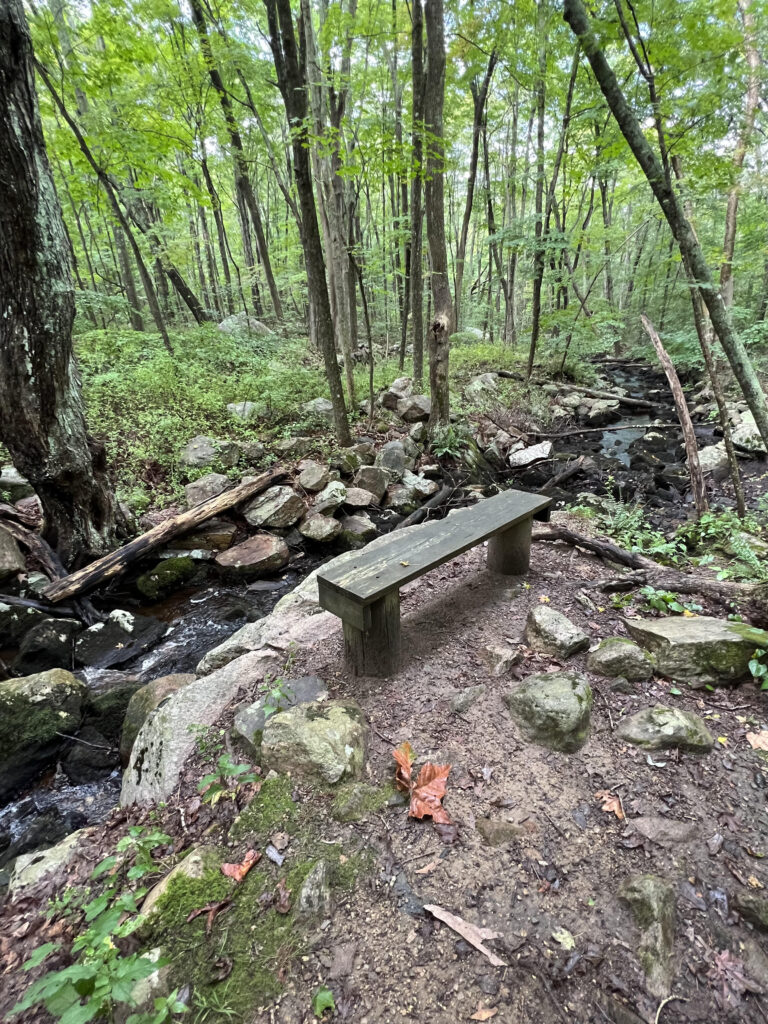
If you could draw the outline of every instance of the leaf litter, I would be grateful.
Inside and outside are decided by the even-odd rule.
[[[484,940],[490,940],[502,938],[503,934],[484,927],[479,927],[448,911],[438,905],[430,904],[425,904],[424,909],[449,927],[485,956],[493,966],[502,967],[507,966],[506,962],[502,960],[488,948],[484,944]]]
[[[221,865],[221,872],[226,876],[234,879],[236,883],[241,883],[250,870],[261,858],[261,852],[251,849],[246,854],[241,863],[225,863]]]
[[[443,842],[451,843],[457,838],[458,828],[442,805],[442,800],[445,795],[448,776],[452,765],[436,765],[428,761],[422,766],[415,780],[412,775],[412,767],[415,760],[415,754],[409,742],[405,741],[392,752],[397,765],[395,781],[398,788],[410,796],[409,816],[421,820],[427,816],[431,817],[437,832]]]

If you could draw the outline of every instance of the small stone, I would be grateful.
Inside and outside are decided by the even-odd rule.
[[[226,407],[229,414],[234,418],[247,423],[265,416],[267,408],[263,403],[258,403],[246,400],[238,403],[229,403]]]
[[[411,467],[402,442],[396,440],[385,443],[377,454],[375,465],[385,471],[389,482],[395,483],[401,480],[406,469]]]
[[[329,784],[360,777],[364,767],[367,743],[367,725],[358,704],[353,701],[335,701],[296,706],[268,717],[262,736],[262,763],[266,767],[310,781],[319,781]]]
[[[658,999],[664,998],[669,994],[674,976],[675,891],[672,885],[658,876],[647,874],[629,878],[620,888],[620,898],[628,904],[633,917],[641,932],[637,954],[646,976],[648,991]]]
[[[427,442],[428,434],[428,429],[424,422],[416,422],[409,428],[409,437],[417,444],[421,445]]]
[[[464,688],[454,695],[451,702],[451,710],[457,714],[463,714],[479,699],[485,694],[486,688],[485,684],[479,684],[474,686]]]
[[[589,733],[593,696],[588,680],[581,674],[572,670],[528,676],[516,689],[505,694],[503,699],[516,723],[525,737],[551,749],[572,753],[581,748],[586,741]]]
[[[492,644],[479,648],[478,655],[494,677],[499,677],[505,675],[511,670],[512,666],[520,661],[522,656],[520,649],[503,644]]]
[[[232,487],[232,481],[225,475],[212,472],[185,486],[186,501],[189,508],[209,499],[219,495]]]
[[[500,987],[500,983],[498,979],[491,975],[482,975],[478,980],[478,986],[485,995],[494,996],[498,994]]]
[[[413,395],[399,400],[396,407],[398,416],[406,423],[415,423],[427,421],[431,413],[431,401],[429,397],[425,395]]]
[[[617,735],[624,741],[648,750],[656,750],[676,748],[694,753],[707,753],[714,747],[714,739],[702,719],[695,713],[659,706],[640,711],[621,721],[617,728]]]
[[[345,501],[347,490],[344,484],[337,480],[329,482],[325,488],[316,496],[312,508],[313,512],[320,515],[332,515]]]
[[[341,530],[340,539],[351,548],[361,547],[377,536],[377,528],[367,515],[360,514],[343,517],[340,521]]]
[[[240,456],[239,446],[233,442],[217,440],[203,435],[198,435],[190,440],[184,448],[180,456],[180,461],[182,465],[196,468],[212,466],[218,464],[225,468],[229,468],[237,464]]]
[[[439,490],[439,486],[436,482],[425,477],[406,470],[403,475],[402,482],[403,485],[411,488],[416,496],[421,499],[426,499],[430,497]]]
[[[332,402],[328,399],[319,397],[305,403],[301,407],[302,414],[310,418],[321,419],[332,423],[334,416],[334,411]]]
[[[322,491],[328,483],[329,479],[329,471],[328,467],[312,460],[308,460],[303,467],[298,479],[299,485],[306,490],[312,492]]]
[[[25,889],[34,885],[47,875],[70,864],[76,859],[79,845],[91,833],[90,829],[85,828],[72,833],[57,845],[50,848],[23,855],[16,858],[9,886],[9,896],[15,900]]]
[[[698,829],[695,823],[678,821],[654,815],[647,815],[631,819],[630,823],[634,829],[646,838],[661,845],[692,841],[698,836]]]
[[[331,515],[324,515],[313,512],[307,515],[299,524],[298,529],[300,534],[309,540],[320,543],[325,543],[331,541],[339,535],[342,528],[340,522]]]
[[[596,650],[590,653],[586,663],[588,671],[607,678],[615,678],[622,677],[629,681],[647,681],[653,673],[653,661],[635,642],[617,637],[613,637],[602,641]]]
[[[377,466],[364,466],[356,473],[354,480],[354,486],[368,491],[374,494],[380,502],[383,498],[389,482],[389,478],[385,470]]]
[[[362,465],[373,465],[376,453],[375,444],[371,441],[362,441],[348,449],[356,455]]]
[[[310,871],[303,882],[296,901],[295,909],[296,915],[300,920],[309,921],[318,921],[330,916],[333,910],[333,902],[330,881],[330,873],[327,862],[320,859]]]
[[[215,563],[228,575],[249,578],[272,574],[287,565],[291,555],[284,539],[265,533],[258,533],[245,541],[216,556]]]
[[[344,501],[344,505],[351,508],[366,508],[379,503],[375,495],[371,492],[362,488],[356,487],[351,487],[346,489],[346,495]]]
[[[246,520],[250,525],[261,528],[274,529],[284,529],[294,524],[304,515],[306,508],[303,500],[289,486],[274,486],[269,488],[246,506],[243,513]]]
[[[503,820],[484,818],[477,818],[475,828],[489,846],[496,847],[503,846],[525,834],[525,830],[523,826]]]
[[[589,636],[564,615],[547,605],[540,604],[531,608],[528,614],[525,634],[528,644],[536,651],[552,656],[566,658],[587,648],[589,644]]]

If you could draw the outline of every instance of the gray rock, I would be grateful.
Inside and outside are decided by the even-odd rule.
[[[260,763],[262,738],[264,727],[269,715],[265,709],[272,708],[270,714],[303,704],[326,700],[329,696],[324,682],[316,675],[282,681],[280,696],[275,700],[267,694],[262,695],[254,702],[240,709],[235,715],[232,732],[233,738],[256,763]]]
[[[319,860],[310,871],[303,883],[296,900],[295,911],[297,918],[306,922],[311,921],[319,921],[330,916],[333,910],[333,903],[328,864],[323,860]]]
[[[334,417],[333,403],[328,399],[319,397],[305,403],[301,406],[301,410],[304,415],[312,418],[324,420],[328,422],[332,422]]]
[[[331,515],[344,503],[347,493],[347,489],[342,482],[337,480],[329,482],[325,488],[318,494],[314,500],[312,508],[313,513],[321,515]]]
[[[433,480],[428,479],[424,476],[416,474],[407,469],[402,476],[402,484],[412,489],[416,497],[422,500],[426,500],[433,495],[439,490],[439,485]]]
[[[371,492],[363,488],[355,487],[348,487],[345,494],[344,505],[352,509],[362,508],[366,508],[379,503],[375,495]]]
[[[618,400],[608,399],[595,399],[592,403],[586,418],[588,423],[592,426],[599,426],[613,422],[620,418],[620,404]]]
[[[106,668],[122,664],[151,647],[163,634],[167,627],[157,619],[138,615],[119,609],[113,609],[106,622],[97,623],[77,635],[74,648],[74,660],[77,665]]]
[[[245,462],[250,465],[260,465],[266,453],[265,445],[260,441],[248,441],[242,443],[241,448],[242,456]]]
[[[261,528],[274,529],[284,529],[294,524],[304,515],[306,508],[304,501],[289,487],[277,485],[269,488],[257,497],[245,507],[243,514],[246,520],[250,525]]]
[[[59,843],[51,848],[21,855],[16,859],[9,885],[9,896],[13,900],[22,895],[24,890],[35,885],[46,876],[69,866],[78,857],[78,846],[92,833],[91,829],[85,828],[72,833]]]
[[[25,560],[15,539],[4,527],[0,526],[0,581],[4,580],[25,570]]]
[[[528,643],[534,650],[555,657],[566,658],[587,648],[589,644],[589,638],[587,634],[559,612],[545,604],[538,604],[531,608],[527,616],[525,636]]]
[[[628,904],[633,917],[641,932],[637,954],[646,976],[648,992],[660,1000],[669,995],[674,975],[675,890],[671,884],[658,876],[648,874],[631,877],[625,881],[619,892],[620,898]]]
[[[311,438],[300,436],[292,437],[282,438],[275,442],[274,446],[277,452],[282,456],[289,458],[300,458],[306,455],[312,447],[313,443]]]
[[[376,457],[375,465],[384,470],[387,474],[389,482],[395,483],[401,480],[406,469],[411,468],[402,442],[396,440],[385,443],[379,451]]]
[[[511,670],[512,666],[520,661],[522,656],[520,649],[509,645],[500,643],[487,645],[478,649],[478,654],[493,676],[498,677],[504,676]]]
[[[413,395],[401,399],[397,404],[396,408],[398,416],[406,423],[417,423],[427,421],[431,413],[431,401],[429,397],[425,395]]]
[[[195,681],[196,675],[187,673],[163,676],[153,680],[133,693],[128,704],[120,735],[119,752],[121,761],[124,766],[128,764],[133,746],[141,728],[149,715],[153,711],[178,690]]]
[[[744,624],[703,616],[690,617],[671,616],[652,620],[627,619],[625,623],[630,634],[655,657],[657,673],[673,679],[685,681],[694,689],[709,685],[725,685],[750,677],[749,662],[756,647],[768,647],[768,632]]]
[[[203,435],[198,435],[190,440],[184,448],[180,456],[180,464],[194,468],[203,468],[215,465],[219,465],[225,468],[230,468],[237,464],[240,456],[240,450],[238,445],[230,441],[217,440]]]
[[[329,471],[328,467],[313,460],[307,460],[302,466],[301,472],[298,478],[299,485],[306,490],[312,492],[322,491],[329,482]]]
[[[105,736],[92,726],[86,725],[78,732],[78,741],[71,746],[62,763],[65,774],[74,786],[102,779],[118,764],[118,752]]]
[[[765,453],[766,450],[755,421],[754,416],[749,410],[741,413],[741,422],[732,432],[733,442],[755,453]]]
[[[714,475],[716,479],[722,479],[727,475],[729,468],[727,453],[723,441],[717,444],[705,446],[698,453],[700,466],[703,473]]]
[[[475,403],[494,398],[498,395],[498,375],[490,372],[481,374],[472,379],[465,389],[465,397]]]
[[[764,896],[751,892],[736,890],[733,896],[732,905],[744,919],[759,931],[764,933],[768,931],[768,899]]]
[[[84,628],[81,623],[74,619],[44,619],[27,632],[22,641],[18,654],[13,663],[13,671],[22,676],[42,672],[54,668],[70,668],[73,662],[74,637]]]
[[[262,765],[282,773],[288,772],[299,778],[331,784],[350,779],[359,779],[362,775],[366,758],[367,726],[359,705],[353,701],[339,702],[335,701],[297,706],[269,717],[262,733]]]
[[[389,477],[386,471],[378,466],[362,466],[354,477],[354,486],[360,488],[364,489],[374,494],[380,502],[383,498],[389,482]]]
[[[68,735],[76,733],[82,721],[87,688],[68,671],[57,668],[41,673],[0,682],[0,805],[4,804],[14,791],[20,789],[50,764],[54,762]]]
[[[489,846],[496,847],[504,846],[525,834],[525,828],[520,825],[500,819],[477,818],[475,828]]]
[[[377,528],[367,515],[360,514],[343,517],[340,521],[341,532],[339,538],[352,548],[362,547],[377,536]]]
[[[240,421],[248,423],[260,418],[266,415],[267,409],[265,404],[245,400],[240,402],[227,404],[226,408],[229,414],[234,418]]]
[[[375,459],[376,451],[374,443],[370,441],[363,441],[353,446],[349,450],[359,458],[362,465],[373,465]]]
[[[218,324],[218,329],[227,335],[250,334],[262,337],[266,337],[273,334],[272,330],[256,318],[250,316],[243,312],[231,315]]]
[[[210,473],[186,485],[185,490],[186,501],[189,508],[218,495],[233,487],[232,481],[225,474]]]
[[[416,509],[420,503],[416,496],[415,489],[404,484],[395,484],[388,487],[385,495],[384,506],[400,514],[408,514]]]
[[[648,750],[675,748],[695,753],[707,753],[714,747],[714,739],[702,719],[695,713],[659,706],[640,711],[621,721],[617,729],[617,735],[625,741]]]
[[[597,649],[591,652],[587,660],[587,671],[608,678],[622,677],[630,681],[647,681],[653,673],[653,660],[637,644],[623,638],[613,637],[601,642]]]
[[[290,553],[287,545],[283,539],[266,533],[257,533],[243,542],[216,556],[215,563],[226,575],[236,577],[255,578],[276,572],[288,564]]]
[[[298,530],[301,535],[309,540],[320,543],[326,543],[336,538],[341,533],[341,523],[330,515],[325,515],[312,512],[306,516],[299,524]]]
[[[583,746],[588,738],[593,697],[591,688],[585,676],[573,671],[564,671],[529,676],[515,689],[505,694],[503,699],[516,723],[525,737],[546,747],[568,753],[575,752]]]
[[[218,551],[226,550],[231,544],[238,529],[234,523],[217,519],[211,519],[192,533],[187,534],[183,537],[175,538],[173,542],[174,550],[178,551],[193,550]]]
[[[336,455],[331,458],[331,464],[343,474],[349,476],[353,475],[360,467],[363,463],[363,461],[353,448],[340,449]]]
[[[543,441],[539,443],[510,453],[508,457],[508,463],[511,468],[525,468],[541,461],[548,459],[552,456],[553,446],[550,441]]]
[[[412,392],[412,382],[410,378],[404,377],[395,380],[386,391],[382,393],[380,401],[381,405],[385,408],[393,411],[397,410],[399,403],[404,399],[409,397]]]
[[[150,570],[137,578],[136,584],[138,591],[150,600],[155,601],[172,593],[190,581],[198,571],[195,562],[190,553],[163,559]]]
[[[12,465],[5,465],[0,468],[0,492],[7,493],[13,503],[35,495],[34,489],[26,478],[21,475]]]
[[[665,845],[692,841],[698,836],[698,829],[696,823],[679,821],[654,815],[647,815],[631,819],[629,823],[632,828],[648,839],[661,845]]]
[[[486,687],[483,683],[478,685],[467,687],[461,690],[453,696],[451,703],[451,710],[457,714],[462,714],[469,710],[470,707],[485,694]]]

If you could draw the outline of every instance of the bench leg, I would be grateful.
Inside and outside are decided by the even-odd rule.
[[[343,621],[343,628],[345,643],[345,658],[347,665],[355,675],[379,677],[389,677],[397,672],[400,659],[400,610],[399,593],[395,590],[369,606],[371,624],[369,630],[361,630]]]
[[[529,570],[532,521],[528,518],[496,535],[489,540],[487,555],[487,565],[490,570],[506,575],[524,575]]]

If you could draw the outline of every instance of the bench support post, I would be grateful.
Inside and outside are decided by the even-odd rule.
[[[487,565],[490,570],[506,575],[524,575],[529,570],[532,520],[528,518],[495,535],[489,540],[487,552]]]
[[[343,625],[345,645],[345,658],[347,665],[355,675],[385,677],[395,674],[398,670],[400,657],[400,608],[399,593],[396,589],[366,607],[366,613],[370,615],[370,627],[362,631],[344,620]]]

